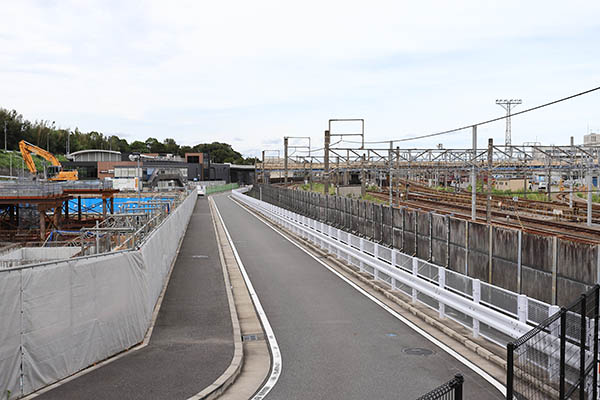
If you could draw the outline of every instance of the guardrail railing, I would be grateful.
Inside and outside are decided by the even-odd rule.
[[[422,304],[438,312],[441,318],[447,317],[469,329],[474,337],[482,336],[493,342],[504,346],[513,339],[520,337],[532,328],[559,310],[559,308],[525,296],[480,281],[376,243],[317,221],[243,194],[243,190],[233,190],[233,197],[260,212],[268,218],[301,236],[339,258],[343,259],[363,272],[370,275],[376,280],[384,282],[394,290],[399,290],[411,298],[413,302]]]

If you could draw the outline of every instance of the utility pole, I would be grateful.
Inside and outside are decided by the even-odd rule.
[[[5,153],[7,150],[7,122],[5,119],[4,124],[4,147]]]
[[[288,137],[284,137],[284,169],[285,173],[284,180],[284,186],[287,187],[288,185]]]
[[[262,161],[261,165],[262,173],[262,181],[261,183],[265,184],[265,150],[263,150],[262,153]]]
[[[476,221],[476,188],[476,171],[475,167],[477,148],[477,127],[475,124],[472,128],[472,155],[471,160],[472,164],[471,177],[471,216],[472,220]]]
[[[491,224],[491,174],[493,159],[493,139],[489,137],[488,144],[487,167],[487,189],[486,198],[487,196],[486,203],[486,220],[487,224]]]
[[[507,113],[506,123],[505,142],[505,146],[511,146],[511,111],[513,107],[522,103],[522,99],[509,99],[511,100],[504,99],[502,100],[498,99],[495,104],[499,105],[505,109]],[[512,149],[507,149],[510,155],[512,155]]]
[[[390,141],[389,158],[389,201],[390,207],[393,206],[393,183],[392,185],[393,179],[393,141]]]
[[[330,136],[330,131],[328,129],[324,133],[325,136],[324,141],[324,179],[325,177],[324,184],[324,194],[327,195],[329,194],[329,158]]]

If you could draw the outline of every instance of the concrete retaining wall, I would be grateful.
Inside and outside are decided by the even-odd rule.
[[[479,223],[450,216],[403,207],[396,208],[360,200],[287,189],[265,185],[254,187],[249,194],[265,201],[363,236],[399,250],[486,282],[553,304],[566,306],[600,280],[599,244],[579,242],[557,236],[545,235],[507,227]]]

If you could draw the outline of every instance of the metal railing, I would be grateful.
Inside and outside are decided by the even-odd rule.
[[[23,180],[16,180],[18,181],[0,182],[0,197],[42,197],[54,195],[60,195],[63,193],[63,189],[60,183]]]
[[[233,191],[233,196],[237,199],[260,212],[273,221],[289,229],[365,273],[410,297],[413,303],[420,303],[438,312],[441,318],[447,317],[470,329],[474,337],[482,336],[495,343],[505,346],[507,342],[522,336],[540,322],[556,312],[558,308],[516,293],[477,280],[373,242],[336,228],[243,194],[239,191]]]
[[[456,374],[451,380],[438,387],[426,394],[418,398],[417,400],[463,400],[463,387],[464,379],[461,374]]]

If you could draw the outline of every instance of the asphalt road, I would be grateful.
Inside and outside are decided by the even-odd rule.
[[[149,345],[41,395],[39,399],[185,399],[199,392],[216,380],[230,364],[233,356],[233,341],[231,319],[215,235],[207,199],[203,198],[196,203],[180,252],[173,270]]]
[[[282,375],[266,399],[414,399],[447,381],[458,372],[465,376],[465,399],[502,399],[501,394],[489,383],[358,292],[302,251],[239,206],[226,196],[218,196],[215,200],[272,326],[282,353]],[[421,352],[414,349],[425,349],[430,355],[416,355]]]

